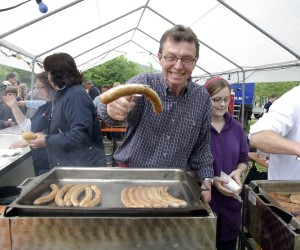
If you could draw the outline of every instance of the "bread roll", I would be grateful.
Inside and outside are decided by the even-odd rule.
[[[33,140],[37,138],[37,137],[34,133],[30,131],[27,131],[22,133],[22,138],[28,143],[31,141],[29,140]]]

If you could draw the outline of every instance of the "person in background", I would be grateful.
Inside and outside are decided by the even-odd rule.
[[[26,108],[26,112],[25,116],[28,118],[29,118],[33,117],[39,106],[40,106],[46,103],[45,102],[40,95],[38,89],[37,90],[34,86],[33,90],[30,90],[26,95],[24,99],[24,101],[19,101],[18,104],[20,106],[25,106]],[[26,102],[28,101],[40,101],[38,102]]]
[[[300,161],[298,160],[300,156],[300,109],[300,86],[297,86],[287,92],[274,102],[268,112],[254,124],[250,128],[249,135],[250,145],[266,153],[269,153],[268,172],[268,180],[300,180]]]
[[[112,87],[108,84],[103,84],[101,87],[101,92],[103,93],[110,89]]]
[[[212,192],[212,199],[210,205],[213,211],[217,216],[217,230],[216,245],[217,249],[236,250],[237,240],[242,221],[241,220],[242,203],[234,197],[238,194],[222,186],[229,182],[219,177],[222,171],[234,179],[242,189],[241,177],[248,169],[248,146],[245,133],[241,124],[230,115],[227,111],[230,100],[231,89],[229,83],[224,79],[220,77],[215,77],[207,80],[204,86],[207,90],[210,96],[213,108],[211,126],[211,151],[214,159],[213,163],[214,173],[214,178]]]
[[[122,84],[119,82],[114,82],[113,87],[117,87],[118,86]]]
[[[6,80],[2,82],[6,85],[9,86],[18,87],[17,83],[17,79],[18,77],[17,73],[13,72],[9,72],[6,76]]]
[[[164,33],[160,41],[158,56],[159,61],[162,67],[162,73],[141,74],[130,79],[126,84],[137,83],[148,85],[157,93],[162,102],[164,110],[158,115],[154,113],[151,103],[144,97],[122,97],[106,105],[101,104],[100,114],[105,123],[111,126],[120,126],[124,121],[128,123],[125,139],[118,147],[114,154],[115,161],[119,162],[119,166],[151,168],[179,168],[193,173],[198,180],[203,182],[203,185],[209,190],[202,192],[204,200],[209,202],[211,198],[210,191],[213,175],[212,165],[213,161],[210,148],[210,142],[211,134],[210,130],[212,106],[210,98],[206,90],[201,86],[193,82],[191,76],[199,56],[199,43],[196,35],[190,28],[180,25],[176,25]]]
[[[106,166],[106,161],[101,131],[97,114],[96,109],[91,99],[82,86],[82,76],[78,70],[74,60],[68,53],[56,53],[46,57],[43,64],[49,80],[55,91],[52,103],[52,112],[50,118],[49,128],[46,135],[42,133],[36,133],[37,139],[31,140],[29,144],[32,147],[42,148],[47,146],[48,155],[51,167],[62,166],[80,166],[82,167],[95,166],[99,167]]]
[[[267,113],[268,113],[269,109],[274,102],[276,99],[277,101],[278,96],[275,94],[271,94],[268,99],[268,101],[264,106],[264,114]]]
[[[26,95],[28,91],[28,88],[26,84],[24,83],[20,83],[18,87],[17,101],[21,101],[21,100],[23,101],[24,100]]]
[[[24,83],[20,83],[18,86],[18,92],[16,100],[17,98],[17,102],[22,101],[24,100],[27,93],[28,88],[26,84]],[[26,107],[24,105],[22,108],[21,106],[21,110],[25,115],[26,111]]]
[[[51,100],[54,90],[49,81],[46,72],[41,73],[36,75],[35,81],[36,83],[36,88],[39,92],[40,96],[47,102],[38,108],[37,111],[31,119],[26,118],[24,114],[19,107],[17,102],[15,98],[7,97],[3,98],[4,102],[10,107],[17,122],[20,127],[23,131],[31,131],[35,133],[46,133],[48,127],[52,106]],[[31,148],[35,176],[38,176],[47,172],[51,169],[49,164],[47,151],[47,147],[41,148]],[[12,142],[10,148],[18,148],[28,146],[27,142],[23,140]]]
[[[0,107],[0,129],[3,129],[9,127],[14,126],[16,121],[12,112],[10,108],[5,103],[1,102]],[[16,88],[12,86],[7,86],[4,92],[4,96],[1,98],[10,97],[16,101],[17,94],[17,90]]]
[[[95,86],[93,84],[91,80],[88,79],[83,82],[83,85],[85,89],[86,89],[92,100],[94,100],[98,95],[99,97],[100,93],[99,89]]]

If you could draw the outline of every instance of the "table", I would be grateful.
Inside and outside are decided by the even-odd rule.
[[[0,216],[3,214],[6,207],[7,206],[1,205],[0,206]]]
[[[253,161],[252,162],[252,166],[256,166],[255,165],[256,162],[263,166],[267,168],[268,166],[268,160],[266,160],[260,159],[258,153],[254,152],[249,152],[248,155],[249,160]]]
[[[125,133],[126,131],[126,127],[104,127],[106,128],[101,128],[101,132],[118,132]]]

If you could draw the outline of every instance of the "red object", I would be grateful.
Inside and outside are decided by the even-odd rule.
[[[228,107],[228,111],[233,117],[234,115],[234,103],[235,93],[232,89],[230,96],[230,101]]]

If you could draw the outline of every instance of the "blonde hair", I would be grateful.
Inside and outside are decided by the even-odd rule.
[[[26,84],[25,83],[21,83],[18,87],[18,92],[17,96],[21,98],[21,100],[25,100],[24,99],[26,95],[26,89],[28,88]]]

